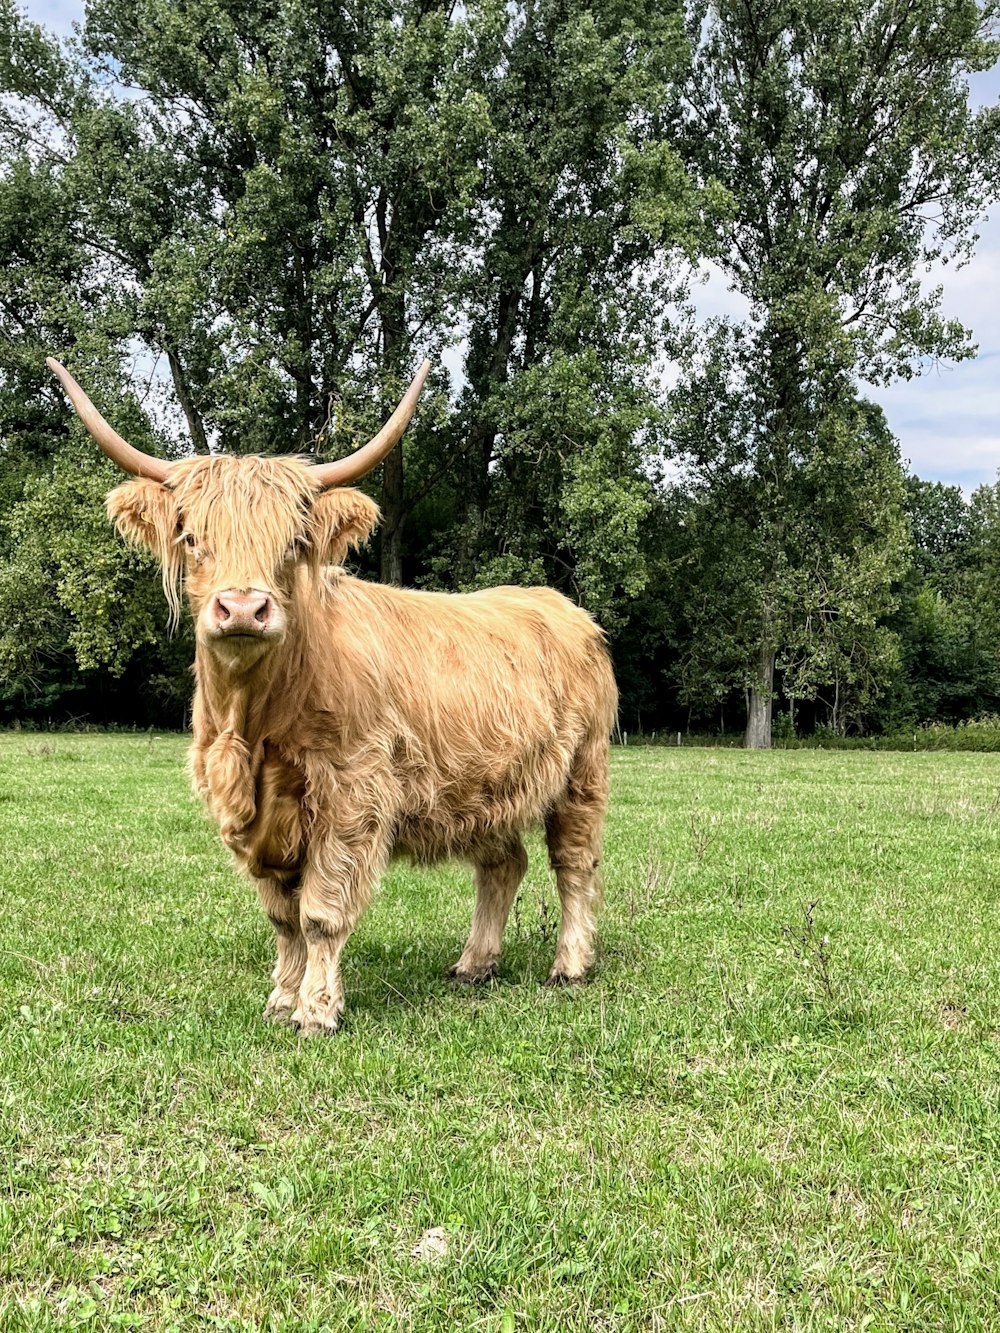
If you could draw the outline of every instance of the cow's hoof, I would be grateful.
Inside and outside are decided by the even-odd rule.
[[[304,1024],[300,1022],[296,1024],[299,1037],[310,1038],[323,1036],[330,1037],[337,1035],[339,1027],[339,1021],[331,1024],[323,1023],[308,1023]]]
[[[583,973],[572,975],[562,971],[554,971],[547,978],[543,984],[547,987],[559,987],[584,984],[588,977]]]
[[[291,1015],[290,1022],[297,1028],[299,1036],[305,1037],[326,1036],[332,1036],[337,1033],[343,1013],[342,1009],[322,1013],[316,1012],[305,1014],[299,1008]]]
[[[270,995],[263,1011],[263,1018],[267,1021],[277,1024],[291,1024],[298,1001],[298,996],[275,990]]]
[[[462,984],[475,985],[485,984],[496,979],[498,975],[498,965],[495,961],[477,968],[467,969],[456,964],[449,968],[448,973],[449,978]]]

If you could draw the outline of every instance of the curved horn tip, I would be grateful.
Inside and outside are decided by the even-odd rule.
[[[73,375],[59,360],[51,356],[45,357],[45,363],[50,372],[61,382],[65,389],[69,390],[70,385],[79,388]]]
[[[352,484],[374,469],[386,456],[400,439],[411,419],[431,365],[431,360],[425,358],[392,415],[379,432],[363,446],[348,457],[315,466],[312,472],[319,488]]]
[[[53,357],[46,357],[46,365],[59,380],[73,405],[82,423],[104,454],[130,475],[147,478],[162,483],[166,480],[169,465],[164,461],[145,454],[132,446],[110,426],[69,371]]]
[[[45,358],[45,363],[50,372],[61,382],[65,382],[64,377],[68,375],[69,373],[60,361],[50,355]]]

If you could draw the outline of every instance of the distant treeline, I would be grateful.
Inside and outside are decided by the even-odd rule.
[[[414,426],[372,483],[385,517],[364,576],[453,591],[507,582],[552,584],[591,610],[607,631],[621,684],[623,730],[742,733],[752,746],[805,735],[891,735],[1000,711],[998,493],[988,486],[973,495],[906,476],[885,419],[856,386],[907,377],[930,359],[971,356],[971,334],[941,314],[941,293],[920,284],[928,263],[967,257],[1000,172],[1000,112],[970,108],[966,76],[996,62],[992,7],[961,0],[700,3],[624,0],[592,7],[572,0],[374,0],[359,7],[174,0],[91,0],[77,43],[60,43],[0,0],[0,722],[184,726],[190,697],[190,630],[168,639],[156,570],[109,531],[101,501],[115,480],[43,367],[47,353],[65,359],[116,428],[148,452],[291,452],[326,460],[371,434],[424,354],[436,365]],[[710,261],[747,308],[744,321],[698,320],[691,294],[699,267]]]

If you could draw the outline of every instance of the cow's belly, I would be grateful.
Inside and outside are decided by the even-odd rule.
[[[461,780],[438,786],[426,801],[415,800],[397,821],[393,852],[425,864],[457,856],[486,861],[506,854],[513,840],[528,829],[541,823],[565,790],[567,762],[557,751],[544,762],[523,766],[487,780]],[[420,795],[418,786],[413,795]]]
[[[392,850],[393,857],[403,857],[422,865],[428,865],[453,858],[460,858],[489,863],[503,859],[509,854],[511,844],[530,827],[541,822],[542,814],[537,817],[499,823],[486,823],[472,819],[465,821],[441,821],[426,818],[401,821]]]

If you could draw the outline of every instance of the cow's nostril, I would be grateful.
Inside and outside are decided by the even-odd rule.
[[[214,615],[214,628],[217,633],[225,635],[244,635],[265,634],[270,630],[275,619],[275,604],[270,594],[252,590],[248,592],[228,590],[216,594],[212,604]]]

